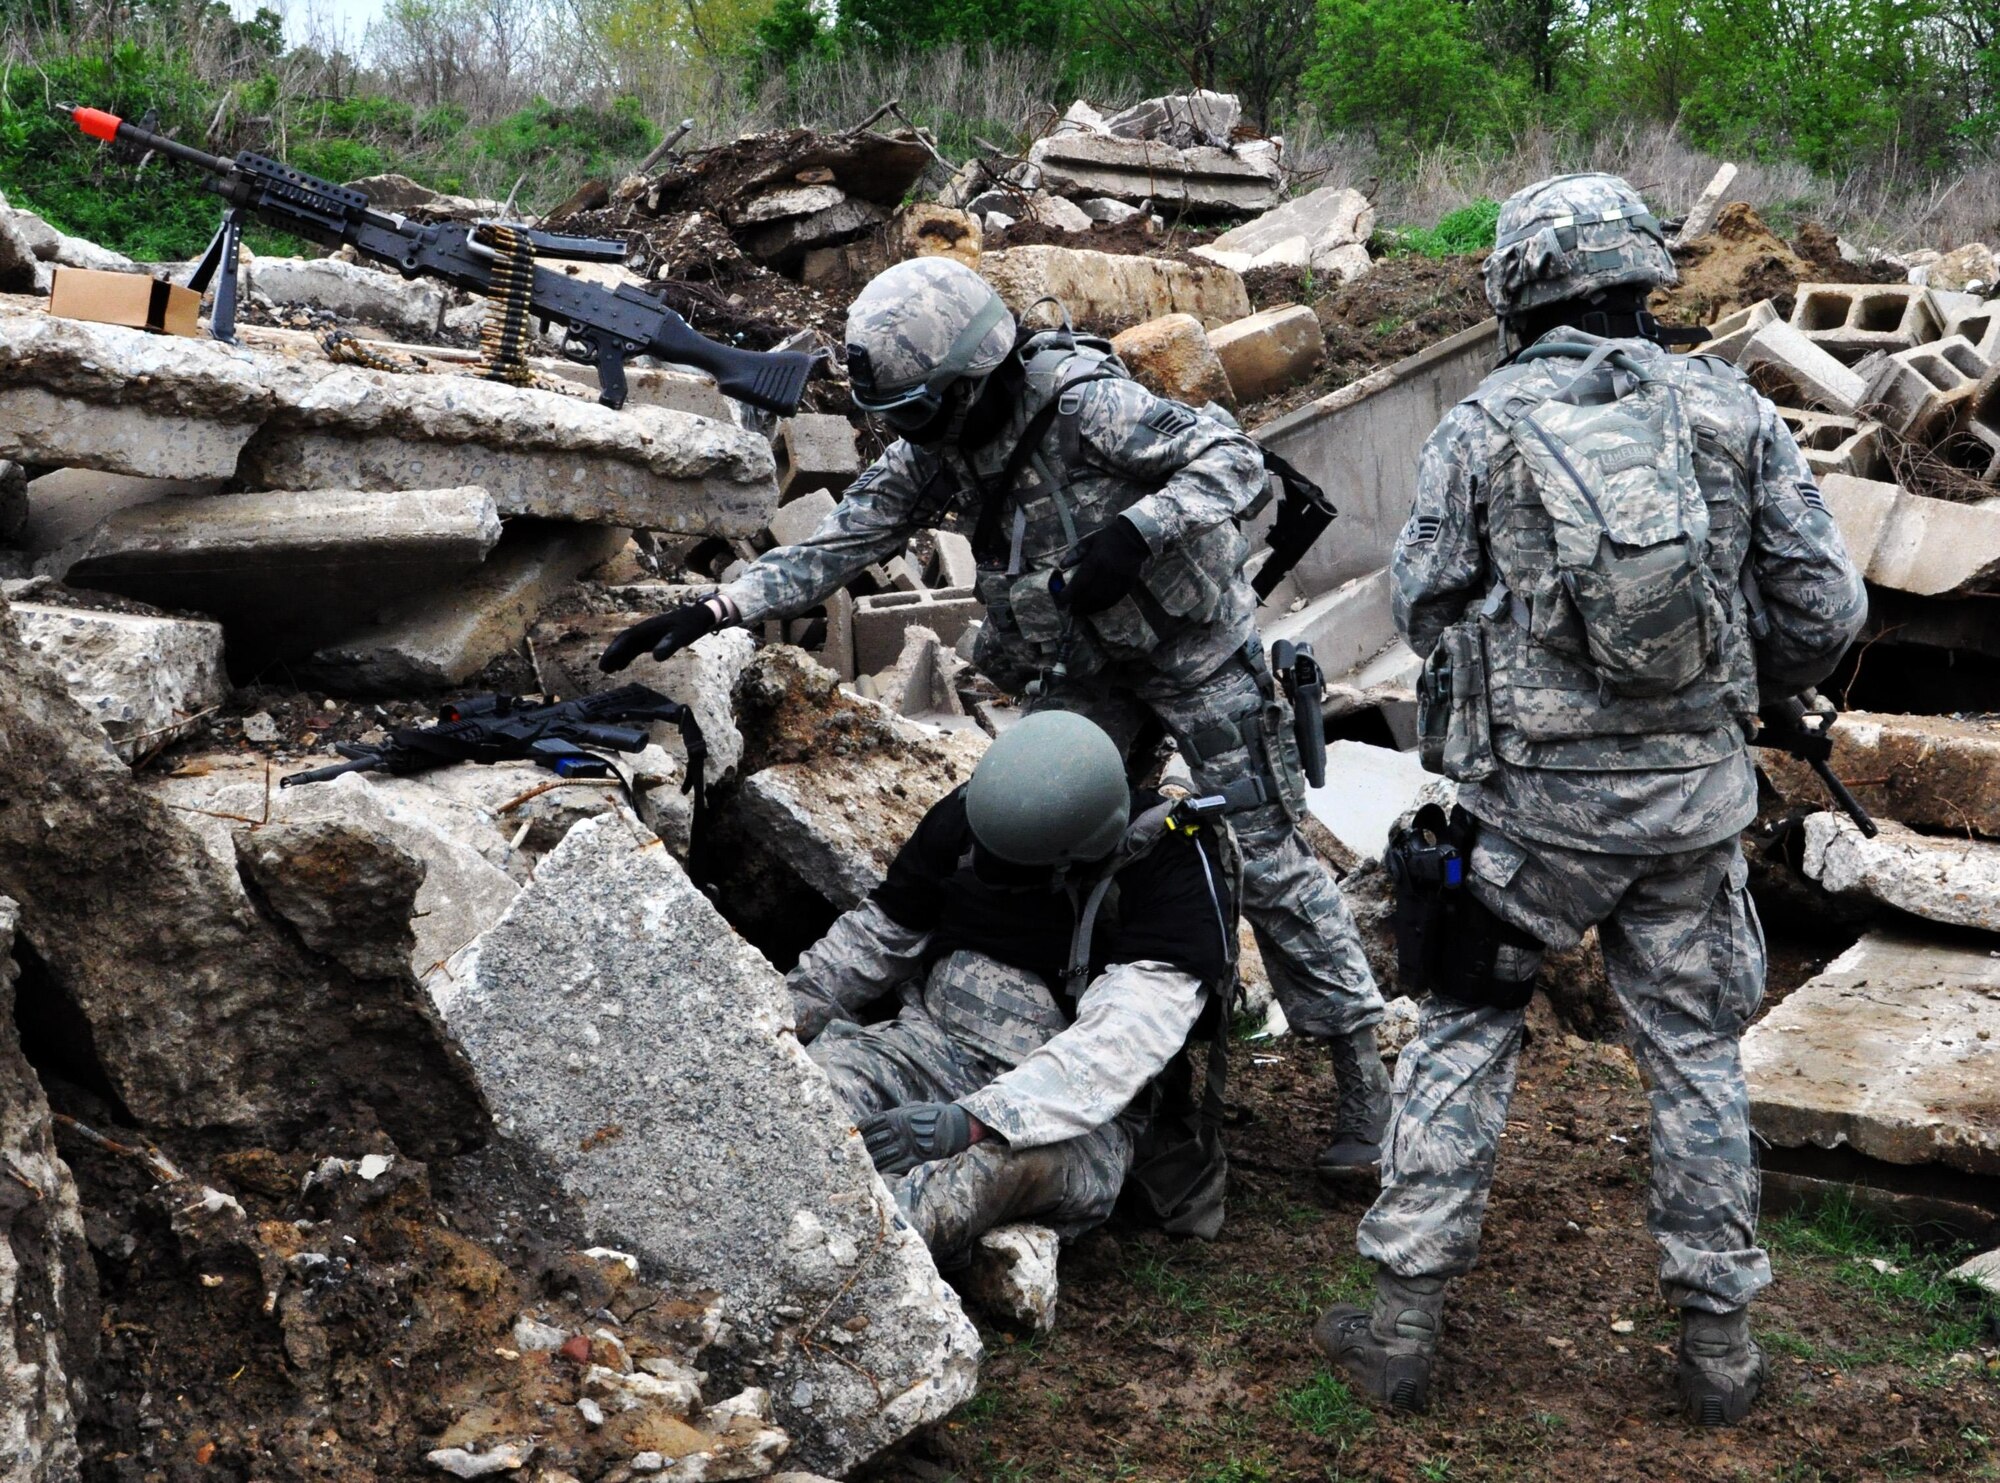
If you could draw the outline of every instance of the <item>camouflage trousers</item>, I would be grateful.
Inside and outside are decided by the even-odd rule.
[[[925,1164],[889,1181],[899,1207],[944,1267],[965,1260],[980,1235],[998,1225],[1029,1219],[1050,1226],[1066,1238],[1101,1223],[1111,1215],[1134,1157],[1135,1123],[1127,1116],[1077,1138],[1027,1149],[987,1140],[954,1157]],[[857,1120],[888,1108],[920,1102],[954,1102],[979,1090],[1009,1068],[1008,1064],[946,1035],[920,1004],[907,1003],[896,1019],[864,1027],[843,1020],[830,1024],[807,1048]]]
[[[1634,1058],[1649,1088],[1652,1154],[1646,1223],[1662,1250],[1660,1286],[1671,1303],[1723,1313],[1743,1305],[1772,1279],[1766,1254],[1755,1243],[1760,1187],[1738,1041],[1764,990],[1764,943],[1737,841],[1658,857],[1600,854],[1516,842],[1483,824],[1471,859],[1473,892],[1495,913],[1555,950],[1574,946],[1588,927],[1597,925],[1607,974],[1627,1021]],[[1359,1252],[1398,1276],[1459,1275],[1472,1267],[1523,1041],[1524,1012],[1475,1007],[1431,997],[1395,1071],[1393,1114],[1383,1142],[1380,1196],[1358,1227]],[[1500,977],[1525,979],[1539,967],[1540,953],[1503,949]]]
[[[1029,703],[1028,710],[1060,709],[1082,714],[1101,726],[1124,751],[1129,749],[1149,714],[1165,726],[1202,792],[1220,792],[1233,783],[1253,778],[1265,784],[1266,802],[1230,815],[1244,859],[1243,914],[1250,924],[1277,999],[1295,1033],[1316,1038],[1335,1038],[1375,1024],[1383,1017],[1383,1002],[1365,957],[1355,922],[1332,875],[1301,835],[1296,822],[1304,810],[1304,784],[1299,774],[1289,706],[1280,692],[1269,696],[1249,661],[1240,652],[1209,678],[1191,683],[1155,674],[1122,689],[1088,681],[1062,680]]]

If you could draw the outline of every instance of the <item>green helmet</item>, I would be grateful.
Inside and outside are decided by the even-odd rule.
[[[1679,282],[1662,226],[1637,193],[1624,179],[1599,172],[1558,176],[1532,184],[1510,197],[1499,212],[1495,247],[1484,268],[1486,295],[1496,314],[1503,318],[1545,305],[1584,297],[1618,285],[1657,287]]]
[[[1111,854],[1122,840],[1129,820],[1130,794],[1121,753],[1109,736],[1091,720],[1068,712],[1052,711],[1027,716],[997,737],[977,765],[965,793],[968,823],[977,843],[1000,860],[1019,866],[1054,867],[1097,861]]]
[[[1000,366],[1014,348],[1017,324],[998,294],[975,271],[952,259],[931,255],[893,265],[870,282],[850,306],[846,326],[847,360],[853,399],[862,412],[882,415],[901,431],[924,426],[941,411],[947,392],[957,381],[984,378]]]

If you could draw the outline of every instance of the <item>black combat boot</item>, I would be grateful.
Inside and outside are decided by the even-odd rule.
[[[1421,1412],[1427,1408],[1447,1280],[1441,1276],[1404,1278],[1380,1271],[1372,1310],[1348,1304],[1334,1305],[1323,1314],[1313,1329],[1313,1342],[1358,1393],[1378,1405],[1397,1412]]]
[[[1749,1334],[1747,1306],[1720,1314],[1683,1307],[1677,1384],[1688,1417],[1700,1426],[1723,1426],[1741,1421],[1757,1398],[1768,1370],[1763,1352]]]
[[[1337,1097],[1334,1142],[1317,1154],[1315,1168],[1322,1178],[1339,1181],[1378,1175],[1380,1146],[1390,1112],[1389,1079],[1381,1061],[1373,1026],[1328,1041],[1337,1082]]]

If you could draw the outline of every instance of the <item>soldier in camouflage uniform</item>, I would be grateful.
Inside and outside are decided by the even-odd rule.
[[[955,523],[971,526],[985,616],[974,657],[980,670],[1035,709],[1084,712],[1128,750],[1148,715],[1165,726],[1204,791],[1229,793],[1246,864],[1244,906],[1279,1001],[1296,1033],[1329,1043],[1339,1084],[1333,1144],[1319,1156],[1325,1174],[1373,1173],[1389,1092],[1373,1035],[1383,1007],[1340,890],[1297,830],[1305,796],[1288,701],[1272,680],[1255,625],[1256,599],[1241,571],[1248,549],[1237,519],[1267,487],[1260,450],[1229,421],[1153,396],[1128,377],[1107,347],[1052,332],[1018,345],[1014,318],[978,274],[948,259],[924,258],[897,265],[875,279],[850,307],[847,357],[855,401],[903,436],[854,481],[837,508],[807,540],[765,554],[713,597],[642,622],[612,642],[601,663],[615,670],[648,650],[662,658],[725,622],[750,624],[811,609],[873,564],[901,552],[917,529]]]
[[[1517,351],[1435,430],[1421,454],[1418,493],[1392,562],[1396,624],[1426,664],[1426,701],[1440,722],[1442,761],[1477,829],[1466,880],[1493,931],[1486,989],[1456,1000],[1433,994],[1397,1067],[1379,1198],[1359,1226],[1359,1251],[1379,1266],[1373,1309],[1342,1305],[1320,1319],[1315,1342],[1374,1401],[1401,1410],[1425,1405],[1447,1279],[1470,1270],[1522,1045],[1523,1007],[1544,951],[1568,949],[1595,925],[1652,1107],[1648,1224],[1661,1248],[1661,1288],[1683,1314],[1678,1383],[1691,1418],[1709,1425],[1741,1418],[1765,1373],[1745,1307],[1771,1276],[1755,1237],[1759,1187],[1738,1040],[1763,995],[1764,947],[1737,837],[1757,811],[1754,765],[1747,744],[1761,709],[1825,678],[1865,620],[1864,588],[1793,437],[1772,406],[1724,361],[1669,354],[1645,305],[1650,289],[1677,281],[1658,223],[1625,181],[1579,174],[1530,185],[1504,205],[1486,290]],[[1620,530],[1621,512],[1645,508],[1652,530]]]
[[[946,1266],[963,1259],[981,1233],[1007,1221],[1036,1219],[1069,1236],[1107,1219],[1151,1130],[1152,1090],[1233,973],[1228,851],[1210,826],[1168,829],[1159,795],[1130,792],[1118,747],[1088,719],[1054,711],[1026,718],[994,742],[967,785],[933,806],[870,898],[840,918],[788,975],[800,1036],[847,1103],[906,1216]],[[1221,1219],[1219,1166],[1203,1207],[1185,1229],[1212,1236]],[[885,1022],[857,1024],[871,1005],[900,990],[900,1013]],[[1108,878],[1095,914],[1082,909]]]

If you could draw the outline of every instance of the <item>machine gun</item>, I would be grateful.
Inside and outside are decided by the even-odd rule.
[[[603,405],[618,409],[626,400],[625,360],[644,353],[707,371],[724,394],[781,416],[794,414],[820,356],[796,351],[757,352],[717,344],[694,331],[680,315],[628,283],[613,290],[534,265],[537,258],[606,263],[623,262],[627,248],[618,241],[547,233],[503,222],[420,224],[374,210],[364,193],[296,171],[276,159],[245,151],[231,159],[207,153],[100,110],[63,103],[60,107],[86,135],[114,144],[135,160],[156,154],[206,172],[206,186],[227,202],[220,227],[186,286],[201,293],[216,281],[210,333],[226,343],[235,341],[239,249],[244,222],[250,217],[328,248],[349,246],[411,278],[427,275],[489,298],[501,310],[488,347],[493,377],[502,380],[501,365],[518,367],[528,319],[564,327],[563,356],[596,367]]]
[[[1839,712],[1810,689],[1800,695],[1762,707],[1755,745],[1785,752],[1809,764],[1824,787],[1866,837],[1875,838],[1880,830],[1866,809],[1832,771],[1829,764],[1833,746],[1831,727]]]
[[[352,772],[382,771],[405,776],[460,762],[532,761],[564,778],[606,777],[613,773],[610,763],[591,749],[635,753],[649,744],[649,726],[621,723],[667,721],[679,727],[689,763],[682,790],[693,793],[699,811],[707,746],[691,709],[645,686],[633,684],[567,701],[543,702],[489,693],[441,705],[437,725],[399,728],[381,745],[338,743],[335,749],[348,761],[285,776],[280,786],[289,787],[323,781]]]
[[[1261,453],[1267,470],[1278,477],[1281,489],[1276,515],[1266,540],[1270,553],[1250,583],[1260,603],[1266,600],[1337,517],[1337,511],[1322,489],[1299,471],[1290,462],[1265,447]]]

